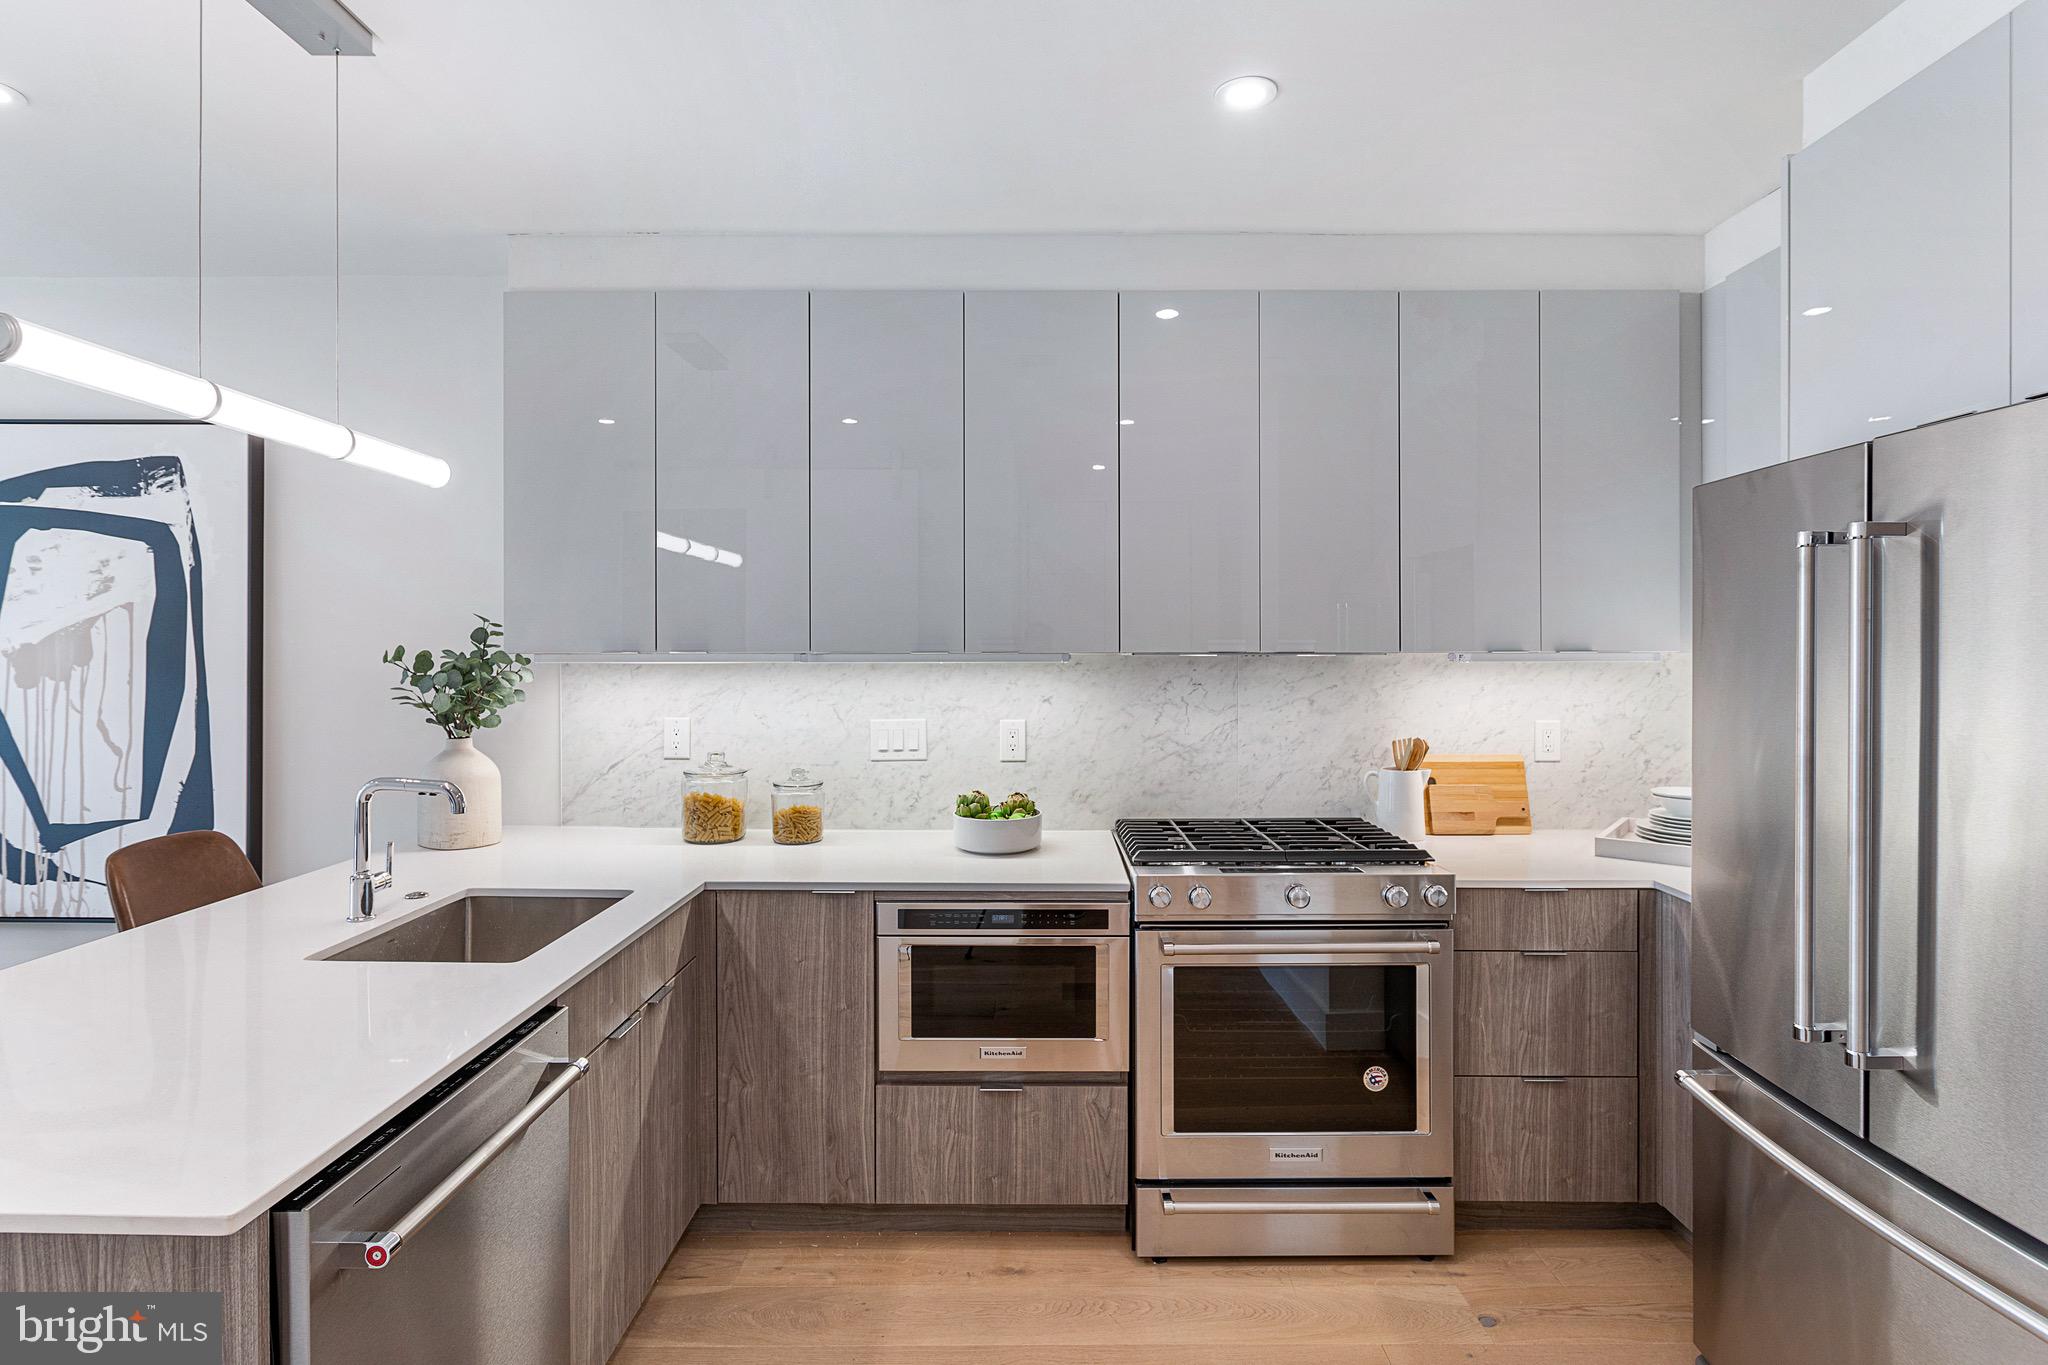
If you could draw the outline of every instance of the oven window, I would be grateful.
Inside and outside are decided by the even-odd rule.
[[[1368,1133],[1417,1131],[1417,971],[1414,965],[1177,966],[1173,972],[1171,1130],[1180,1133]]]
[[[1099,1037],[1096,1016],[1097,949],[1089,945],[1066,946],[986,945],[912,945],[909,961],[910,1036],[914,1038],[1087,1039]]]

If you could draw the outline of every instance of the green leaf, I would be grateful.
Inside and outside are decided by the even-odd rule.
[[[413,662],[413,670],[417,675],[426,673],[431,669],[433,662],[432,655],[423,649],[416,656]]]

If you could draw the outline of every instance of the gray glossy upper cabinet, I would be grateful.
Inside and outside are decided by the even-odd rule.
[[[2048,393],[2048,0],[2030,0],[2012,13],[2012,309],[2011,399],[2016,402]]]
[[[1703,299],[1703,481],[1713,481],[1783,460],[1782,357],[1782,249],[1774,249],[1705,291]]]
[[[535,653],[644,653],[654,647],[654,553],[655,296],[650,292],[516,292],[505,295],[505,620],[511,645]]]
[[[963,647],[963,295],[957,291],[815,291],[811,296],[811,649],[844,653],[960,652]]]
[[[1790,454],[1798,458],[1970,411],[2003,405],[2011,392],[2011,22],[2001,20],[1794,156],[1789,170]]]
[[[1117,651],[1119,646],[1117,556],[1117,306],[1114,292],[1007,291],[967,293],[965,301],[966,537],[966,648],[971,652],[1077,653]]]
[[[1545,291],[1541,297],[1540,339],[1541,409],[1542,648],[1546,650],[1669,650],[1684,645],[1681,551],[1687,405],[1681,367],[1687,311],[1678,292],[1659,291]]]
[[[1273,652],[1393,652],[1400,648],[1400,545],[1398,519],[1400,424],[1398,301],[1393,292],[1267,292],[1259,300],[1259,443],[1262,649]]]
[[[1119,297],[1121,636],[1125,652],[1251,652],[1260,649],[1259,400],[1258,294],[1246,291],[1127,292]]]
[[[1539,524],[1538,295],[1528,291],[1403,292],[1400,296],[1400,471],[1398,527],[1401,556],[1401,648],[1407,651],[1523,651],[1541,648],[1541,550]]]
[[[661,651],[800,652],[809,648],[808,296],[805,292],[683,291],[658,294],[655,319],[658,410],[655,477],[656,645]]]

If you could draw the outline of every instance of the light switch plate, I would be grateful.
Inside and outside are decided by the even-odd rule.
[[[687,759],[691,757],[690,721],[688,717],[667,717],[664,722],[664,759]]]
[[[1023,719],[1004,719],[999,722],[998,750],[1000,762],[1024,762],[1027,756],[1027,725]]]
[[[1538,720],[1535,725],[1534,762],[1557,762],[1561,760],[1562,738],[1560,720]]]
[[[870,761],[923,761],[927,758],[926,741],[926,723],[924,719],[870,719]]]

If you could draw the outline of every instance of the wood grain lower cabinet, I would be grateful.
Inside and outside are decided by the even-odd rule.
[[[884,1084],[876,1092],[876,1202],[888,1204],[1007,1205],[1121,1205],[1128,1199],[1128,1105],[1125,1085],[1061,1084],[995,1081],[984,1083]]]
[[[1638,1200],[1637,1080],[1633,1077],[1525,1078],[1460,1076],[1455,1083],[1457,1193],[1460,1201],[1606,1202],[1629,1203]]]
[[[719,1203],[868,1203],[874,1200],[874,933],[871,896],[796,892],[721,892],[717,895]]]
[[[1641,957],[1644,999],[1641,1014],[1641,1201],[1663,1205],[1683,1226],[1692,1226],[1692,1100],[1675,1084],[1674,1072],[1692,1066],[1690,1015],[1690,902],[1665,892],[1642,892]]]
[[[1460,1075],[1517,1076],[1635,1076],[1638,1071],[1638,958],[1634,952],[1458,952],[1454,1070]]]
[[[1635,951],[1637,947],[1637,890],[1576,889],[1545,891],[1506,889],[1459,890],[1455,923],[1457,949],[1465,951]]]
[[[0,1286],[11,1292],[51,1292],[81,1295],[107,1293],[215,1292],[222,1296],[222,1335],[217,1359],[225,1365],[271,1365],[271,1218],[265,1213],[227,1237],[56,1233],[0,1233]]]
[[[647,1247],[654,1235],[649,1226],[653,1170],[639,1156],[652,1131],[653,1034],[636,1027],[621,1036],[607,1039],[589,1054],[590,1072],[571,1092],[570,1186],[571,1346],[573,1365],[603,1365],[641,1305],[652,1278],[646,1275]]]

